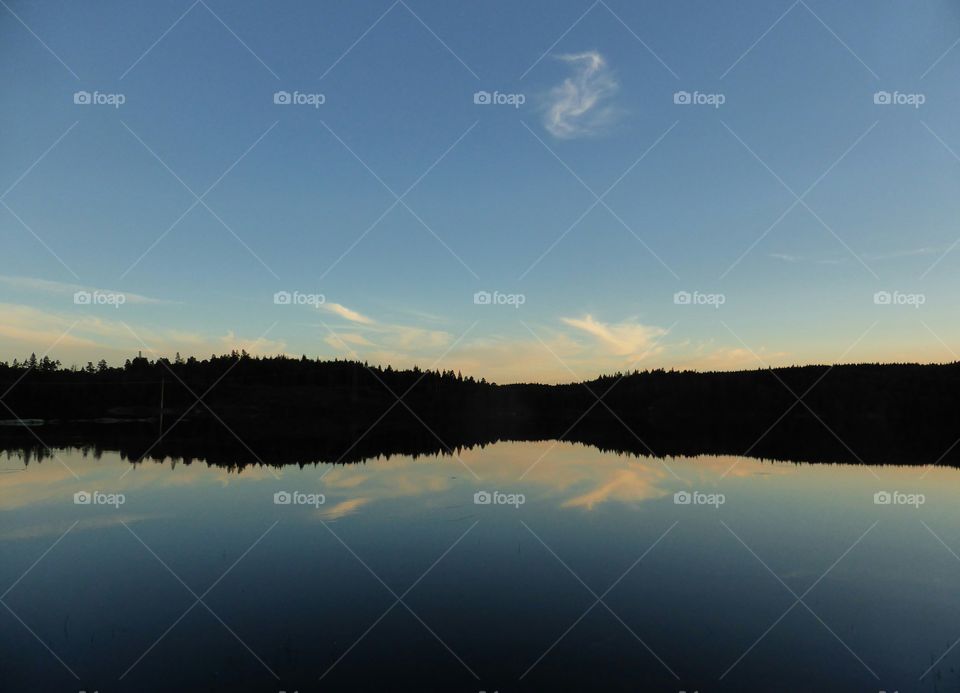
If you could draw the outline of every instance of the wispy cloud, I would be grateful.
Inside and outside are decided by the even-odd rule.
[[[373,324],[374,320],[346,307],[340,303],[322,303],[320,307],[348,321],[368,325]]]
[[[582,318],[562,318],[563,322],[594,337],[600,346],[613,355],[638,360],[648,355],[657,353],[661,350],[656,341],[667,332],[661,327],[644,325],[631,319],[617,323],[606,323],[596,320],[589,314]]]
[[[123,294],[126,303],[139,304],[163,304],[172,302],[134,293],[88,286],[30,277],[5,275],[0,275],[0,283],[18,291],[32,292],[56,295],[71,296],[77,292],[84,291],[91,293],[104,293]]]
[[[50,311],[23,305],[0,303],[0,351],[6,356],[17,356],[41,351],[56,344],[50,355],[67,363],[104,358],[115,360],[125,358],[138,351],[168,357],[179,351],[184,356],[206,357],[211,354],[243,349],[252,354],[276,354],[285,351],[285,343],[277,340],[242,337],[231,331],[221,335],[155,327],[109,318]]]
[[[570,66],[573,74],[557,86],[550,90],[544,123],[545,128],[556,138],[570,139],[600,134],[614,119],[615,109],[608,103],[620,86],[602,55],[596,51],[587,51],[581,53],[560,55],[556,57]]]
[[[793,255],[784,253],[770,253],[769,257],[787,262],[794,263],[802,261],[804,258],[800,256]]]
[[[941,253],[945,251],[946,247],[938,247],[925,246],[921,247],[903,249],[880,253],[864,254],[863,259],[870,261],[883,261],[925,256]],[[807,263],[823,265],[836,265],[845,263],[847,258],[801,256],[784,253],[769,253],[768,257],[790,263]]]
[[[425,358],[450,344],[453,338],[449,332],[408,325],[380,322],[338,303],[326,303],[320,307],[356,325],[353,329],[364,332],[347,332],[329,328],[332,333],[324,338],[325,343],[339,351],[348,349],[352,357],[360,357],[359,349],[364,349],[363,356],[369,359],[398,367],[422,364]]]
[[[369,503],[371,498],[354,498],[348,500],[342,501],[328,508],[324,508],[319,514],[323,519],[328,520],[339,519],[355,513],[361,507]]]
[[[906,249],[885,253],[869,255],[864,256],[869,260],[879,261],[891,259],[895,259],[936,254],[944,252],[945,248],[941,247],[918,247],[920,248]]]

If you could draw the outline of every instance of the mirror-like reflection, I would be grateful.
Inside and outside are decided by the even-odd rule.
[[[374,458],[362,464],[274,468],[255,464],[238,469],[167,460],[132,465],[115,453],[94,455],[63,448],[40,461],[10,452],[0,464],[0,578],[3,651],[0,676],[8,690],[368,690],[375,688],[434,690],[652,689],[661,690],[941,690],[960,686],[960,649],[948,649],[959,637],[960,511],[955,502],[956,469],[795,464],[725,456],[648,458],[606,453],[583,445],[546,441],[501,443],[444,456]]]

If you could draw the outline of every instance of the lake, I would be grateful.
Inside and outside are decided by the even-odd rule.
[[[799,464],[722,456],[658,459],[600,452],[588,446],[545,441],[492,444],[445,456],[375,458],[359,464],[242,468],[148,461],[134,465],[111,452],[96,456],[65,448],[41,460],[10,451],[0,463],[0,641],[0,689],[12,691],[396,690],[929,691],[960,688],[960,503],[960,471],[942,467]]]

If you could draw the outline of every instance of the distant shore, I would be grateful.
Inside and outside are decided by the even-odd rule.
[[[606,376],[588,382],[559,385],[497,385],[449,371],[393,370],[351,361],[325,361],[279,357],[256,358],[236,353],[203,360],[149,360],[138,356],[121,367],[62,368],[53,361],[0,366],[0,389],[9,390],[0,413],[0,448],[90,444],[125,450],[131,459],[159,456],[225,458],[232,464],[332,461],[353,462],[383,454],[448,453],[460,446],[482,445],[500,440],[566,440],[643,456],[730,454],[798,461],[894,464],[960,464],[960,365],[874,364],[802,367],[707,373],[656,370]]]

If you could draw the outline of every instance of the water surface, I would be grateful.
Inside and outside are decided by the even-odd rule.
[[[960,684],[960,601],[960,472],[945,468],[806,465],[732,457],[640,459],[567,443],[523,442],[469,449],[454,457],[395,457],[348,465],[226,468],[169,461],[131,464],[112,453],[95,458],[68,448],[41,462],[11,453],[0,464],[0,646],[0,688],[13,691],[308,690],[873,690],[953,690]],[[876,503],[876,493],[897,493],[890,504]],[[94,493],[91,504],[75,503],[74,494]],[[503,503],[476,503],[497,491]]]

